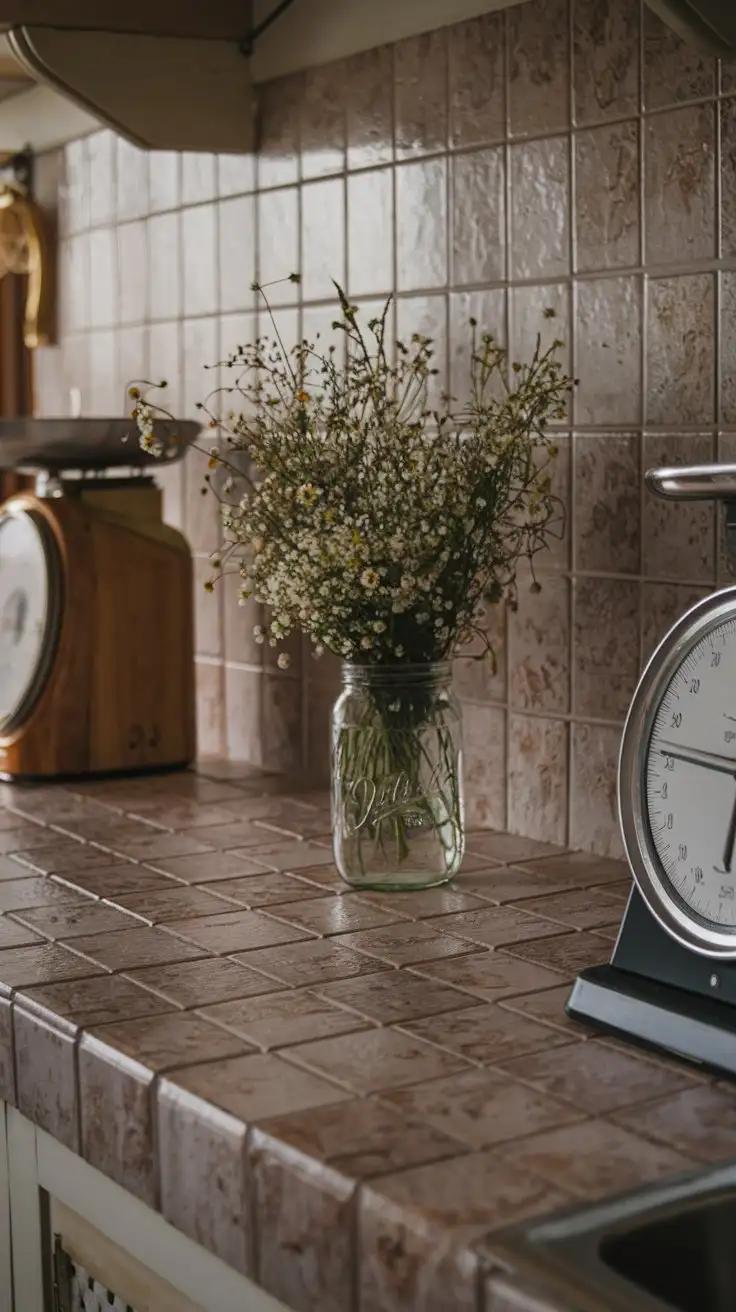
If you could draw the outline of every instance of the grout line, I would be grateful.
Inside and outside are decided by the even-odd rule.
[[[568,476],[568,559],[570,574],[566,600],[568,624],[568,666],[567,689],[569,712],[573,716],[577,701],[576,640],[577,598],[576,577],[578,527],[576,510],[577,498],[578,440],[575,428],[578,406],[577,397],[574,392],[569,401],[570,419],[573,425],[570,440],[570,456]],[[570,375],[576,379],[578,349],[577,284],[573,275],[578,265],[577,232],[577,156],[575,135],[571,134],[569,145],[569,191],[568,202],[569,224],[569,252],[570,268],[573,273],[569,306],[570,322],[569,329]],[[569,99],[568,110],[571,124],[575,119],[576,104],[575,87],[575,0],[569,0],[567,12],[568,28]],[[566,786],[564,843],[568,844],[572,826],[573,735],[568,727],[566,747]]]

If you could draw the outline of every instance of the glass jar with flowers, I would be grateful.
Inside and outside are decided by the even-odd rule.
[[[220,419],[211,400],[202,407],[223,436],[210,461],[228,474],[220,492],[226,546],[215,567],[234,558],[241,576],[241,598],[263,602],[270,621],[255,637],[277,645],[298,627],[310,637],[317,658],[327,649],[343,659],[343,689],[334,708],[331,746],[333,839],[337,868],[347,883],[360,888],[417,889],[447,882],[458,872],[464,851],[461,713],[451,682],[452,659],[480,636],[483,660],[494,657],[480,624],[484,601],[501,603],[514,593],[517,566],[545,547],[562,519],[549,474],[557,450],[548,425],[563,418],[570,385],[558,357],[562,342],[537,348],[528,364],[509,363],[502,346],[470,320],[469,392],[464,403],[438,391],[432,340],[419,334],[390,350],[390,303],[363,327],[358,310],[336,285],[339,312],[332,327],[345,347],[322,350],[305,340],[287,351],[271,314],[273,334],[237,350],[225,363],[235,371],[234,391],[245,401],[241,413]],[[152,416],[164,413],[137,387],[131,389],[141,442],[152,449]],[[249,473],[236,472],[234,452],[244,453]],[[267,288],[257,288],[270,314]]]

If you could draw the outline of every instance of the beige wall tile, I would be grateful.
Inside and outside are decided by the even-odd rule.
[[[639,106],[639,47],[641,7],[637,0],[574,0],[574,59],[575,77],[574,86],[575,118],[578,123],[594,122],[635,113]]]
[[[582,281],[577,288],[576,336],[577,344],[576,372],[580,379],[574,398],[575,420],[580,424],[602,426],[607,424],[632,425],[642,422],[642,346],[641,342],[642,296],[642,280],[638,277]]]
[[[567,835],[569,790],[568,769],[568,751],[569,725],[562,721],[511,714],[509,730],[508,794],[508,824],[511,830],[563,845]]]
[[[555,277],[568,273],[570,266],[569,140],[559,137],[512,146],[510,155],[512,246],[510,254],[510,271],[513,278]]]
[[[345,187],[342,179],[331,179],[307,184],[302,188],[301,199],[302,231],[301,236],[301,253],[302,290],[305,299],[335,299],[333,280],[345,287]]]
[[[660,19],[658,15],[644,5],[644,103],[647,108],[655,108],[685,100],[696,99],[712,94],[714,87],[715,61],[700,53],[692,44],[685,41]]]
[[[407,157],[443,149],[447,143],[447,48],[446,31],[442,29],[398,42],[394,49],[396,132],[397,157]]]
[[[715,506],[709,502],[671,502],[661,500],[646,492],[643,520],[643,566],[646,575],[664,579],[706,583],[715,581]],[[648,469],[658,466],[709,463],[715,458],[713,437],[693,434],[677,437],[646,435],[644,439],[644,467]]]
[[[715,187],[715,107],[711,104],[675,110],[653,116],[647,122],[645,158],[646,172],[645,182],[647,259],[650,263],[682,263],[714,257],[716,236]]]
[[[457,24],[448,29],[450,143],[459,147],[502,140],[505,133],[505,87],[504,80],[505,20],[502,14],[494,13],[481,16],[468,22]]]
[[[703,273],[675,278],[653,278],[649,282],[648,340],[648,393],[646,399],[646,417],[649,422],[660,424],[703,424],[713,420],[714,410],[714,281],[712,275]]]
[[[347,164],[350,169],[383,163],[392,160],[393,153],[393,48],[384,46],[358,54],[347,61],[345,87],[347,151]]]
[[[577,716],[613,720],[623,719],[633,692],[638,672],[638,659],[640,624],[640,586],[638,582],[614,578],[583,578],[577,582],[574,600],[574,650],[575,654],[573,711]]]
[[[454,157],[452,169],[453,204],[453,281],[460,284],[499,281],[504,277],[506,264],[505,207],[505,167],[504,152],[500,147],[486,150],[459,154]]]
[[[635,266],[640,260],[639,155],[639,124],[633,121],[593,129],[578,133],[575,139],[576,167],[577,267],[581,270],[595,270],[621,266]]]
[[[639,574],[641,554],[641,438],[636,434],[579,434],[575,436],[576,455],[575,468],[575,565],[580,570]]]
[[[570,0],[551,0],[544,5],[516,5],[508,15],[509,87],[509,120],[511,132],[514,136],[561,130],[568,126],[570,115],[570,74],[569,29]]]
[[[345,90],[346,72],[344,62],[306,70],[304,76],[304,88],[300,119],[301,172],[303,178],[312,178],[342,171],[345,166],[345,143],[346,135]]]
[[[348,246],[348,287],[351,297],[387,292],[392,288],[394,276],[394,225],[393,170],[382,170],[350,175],[347,182]]]
[[[397,241],[397,278],[399,291],[408,291],[444,286],[447,280],[447,159],[430,160],[399,165],[396,171]]]

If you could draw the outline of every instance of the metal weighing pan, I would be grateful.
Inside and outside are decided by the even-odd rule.
[[[0,469],[32,474],[41,471],[56,473],[69,470],[82,471],[99,471],[117,467],[134,468],[170,463],[182,457],[188,445],[196,439],[202,428],[196,421],[156,421],[153,434],[165,444],[164,454],[157,457],[141,449],[135,422],[132,418],[56,418],[44,419],[22,418],[17,419],[0,419]]]

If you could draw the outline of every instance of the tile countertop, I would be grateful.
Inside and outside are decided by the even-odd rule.
[[[398,895],[346,891],[331,862],[327,798],[280,779],[207,762],[199,772],[65,787],[0,788],[0,1096],[190,1236],[299,1312],[521,1312],[534,1306],[492,1273],[492,1231],[576,1200],[588,1200],[736,1154],[736,1117],[731,1096],[693,1070],[590,1035],[564,1017],[563,1004],[578,969],[607,960],[629,887],[621,864],[505,834],[471,831],[463,873],[451,889]]]

